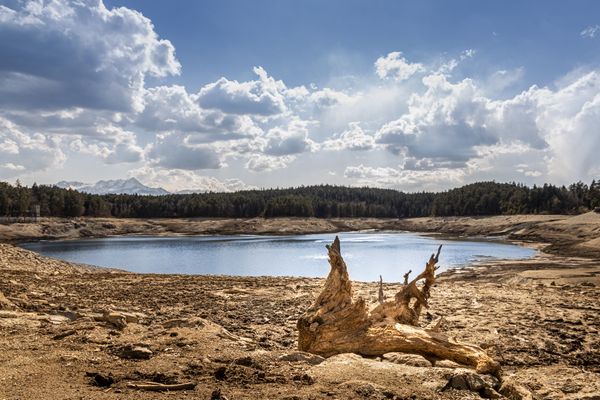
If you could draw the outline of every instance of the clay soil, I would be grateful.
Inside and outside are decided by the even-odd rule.
[[[482,392],[448,385],[455,376],[474,376],[473,372],[447,361],[432,364],[419,356],[391,354],[373,360],[346,354],[325,359],[296,351],[296,320],[320,293],[324,280],[307,278],[146,275],[81,266],[47,258],[6,243],[0,245],[0,399],[291,399],[479,399]],[[394,220],[115,220],[111,219],[45,220],[40,223],[0,226],[0,236],[4,241],[134,234],[302,233],[368,229],[409,230],[457,236],[488,236],[517,241],[541,249],[536,258],[519,261],[495,260],[442,274],[433,289],[430,307],[422,321],[423,325],[443,316],[442,331],[457,340],[479,345],[502,364],[502,379],[522,391],[504,392],[506,398],[561,399],[600,399],[600,215],[591,213],[578,216],[528,216]],[[192,383],[196,387],[184,391],[150,392],[131,386],[150,382],[164,384]],[[378,297],[376,283],[354,283],[355,294],[375,303]],[[400,285],[391,283],[385,285],[385,295],[391,298]],[[498,381],[483,375],[480,379],[499,389]]]

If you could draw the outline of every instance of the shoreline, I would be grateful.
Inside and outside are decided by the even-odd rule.
[[[430,217],[403,219],[376,219],[372,218],[342,219],[292,218],[212,219],[208,218],[190,219],[147,219],[87,218],[72,219],[42,218],[39,223],[0,225],[0,243],[19,243],[46,240],[61,240],[137,236],[151,236],[236,235],[269,235],[276,236],[363,231],[390,232],[406,231],[423,235],[440,235],[444,238],[492,240],[496,237],[502,241],[534,248],[547,253],[559,255],[579,256],[594,259],[600,259],[600,214],[591,212],[575,216],[561,215],[523,215],[480,217]]]

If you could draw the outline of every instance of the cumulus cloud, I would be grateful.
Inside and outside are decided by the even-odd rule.
[[[69,149],[74,152],[93,155],[104,160],[107,164],[128,163],[140,162],[143,158],[143,149],[136,144],[136,137],[134,133],[112,124],[104,124],[93,127],[89,127],[89,132],[85,135],[71,135],[62,137],[62,141],[68,144]]]
[[[460,184],[466,173],[465,170],[442,168],[435,171],[419,170],[405,170],[401,168],[385,167],[372,167],[361,164],[357,166],[347,166],[344,172],[344,177],[353,180],[355,186],[365,186],[389,188],[411,191],[434,190],[438,189],[442,185],[453,185]]]
[[[193,171],[177,169],[165,169],[157,168],[143,167],[129,172],[129,176],[135,177],[153,187],[161,187],[171,192],[190,193],[215,192],[227,192],[256,189],[255,186],[249,185],[238,179],[230,179],[220,180],[216,178],[199,174]]]
[[[30,135],[24,133],[15,125],[11,122],[1,117],[0,118],[0,178],[10,178],[18,175],[24,172],[31,172],[42,171],[61,164],[65,160],[65,156],[56,141],[43,134],[37,133]]]
[[[409,101],[409,111],[400,118],[383,125],[377,133],[377,142],[386,145],[388,149],[397,153],[404,152],[417,158],[431,158],[443,161],[465,161],[475,155],[474,146],[494,143],[496,139],[485,127],[485,118],[487,114],[487,100],[480,98],[477,94],[475,85],[471,80],[467,79],[455,84],[449,82],[445,76],[440,74],[432,74],[423,78],[423,83],[426,89],[422,94],[414,94]]]
[[[256,172],[266,172],[284,168],[288,166],[291,162],[295,160],[295,156],[289,156],[276,157],[260,154],[251,154],[246,162],[245,167],[250,170]]]
[[[326,150],[349,150],[353,151],[370,150],[375,147],[375,141],[373,136],[365,132],[360,126],[360,122],[350,122],[348,128],[348,129],[344,131],[338,136],[328,140],[322,144],[322,148]]]
[[[108,10],[101,1],[78,1],[56,0],[51,2],[24,1],[11,3],[13,9],[3,5],[0,13],[0,105],[5,109],[60,109],[75,107],[121,111],[140,110],[143,106],[141,96],[146,75],[160,77],[180,73],[180,63],[176,60],[174,47],[168,40],[160,39],[156,33],[150,20],[138,12],[122,7]]]
[[[198,94],[189,94],[183,86],[175,85],[171,86],[160,86],[147,89],[144,95],[144,102],[145,106],[143,112],[134,116],[134,124],[150,132],[158,132],[177,131],[192,134],[194,142],[211,142],[217,140],[230,140],[259,134],[261,131],[249,116],[226,114],[218,110],[208,110],[201,108],[198,104]]]
[[[172,133],[157,136],[157,140],[150,146],[147,152],[147,157],[152,165],[167,168],[187,170],[216,169],[221,168],[222,164],[220,156],[214,147],[209,145],[195,145],[189,144],[186,137]]]
[[[286,88],[285,84],[281,81],[277,81],[268,75],[266,71],[261,67],[255,67],[254,70],[259,79],[253,81],[243,82],[222,78],[203,87],[198,94],[198,101],[201,106],[207,108],[220,110],[226,113],[237,114],[247,114],[267,116],[284,113],[287,109],[283,92]]]
[[[266,141],[264,148],[264,154],[274,156],[284,156],[297,154],[312,151],[316,149],[316,145],[308,136],[308,129],[310,122],[301,120],[296,118],[289,122],[287,126],[273,128],[268,131],[265,137]]]
[[[392,78],[400,81],[408,79],[414,75],[425,70],[425,67],[419,63],[410,63],[403,57],[401,52],[392,52],[384,57],[381,57],[376,60],[375,65],[377,75],[382,79],[387,78]]]

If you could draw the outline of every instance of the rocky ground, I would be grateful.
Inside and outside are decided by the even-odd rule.
[[[393,353],[374,360],[346,354],[325,359],[296,351],[296,320],[318,295],[325,281],[318,279],[145,275],[91,268],[53,260],[7,244],[0,244],[0,399],[150,399],[154,398],[247,399],[477,399],[487,395],[516,399],[600,399],[600,261],[590,257],[594,250],[581,252],[588,258],[566,257],[545,253],[526,261],[496,261],[442,274],[433,289],[430,307],[422,324],[443,316],[442,330],[452,338],[481,346],[502,365],[502,384],[495,377],[480,375],[445,360],[434,365],[420,356]],[[488,233],[528,236],[531,241],[549,243],[554,253],[559,252],[559,238],[571,238],[561,242],[567,254],[595,239],[600,226],[590,215],[584,222],[567,223],[568,217],[544,217],[515,224],[497,217],[487,221]],[[478,219],[444,220],[419,219],[403,223],[426,227],[439,222],[444,228],[437,231],[458,234],[483,234],[486,223]],[[354,291],[371,303],[377,300],[377,285],[355,282]],[[530,229],[537,224],[556,236],[534,238]],[[399,285],[386,284],[385,295],[392,297]],[[187,390],[154,391],[182,383]]]

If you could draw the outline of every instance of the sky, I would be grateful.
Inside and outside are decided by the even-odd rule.
[[[50,184],[63,180],[87,182],[135,177],[145,184],[172,190],[230,190],[322,184],[383,187],[406,191],[443,190],[478,181],[566,184],[600,178],[600,4],[596,1],[514,1],[492,2],[462,1],[232,1],[55,0],[51,1],[0,0],[0,180]]]

